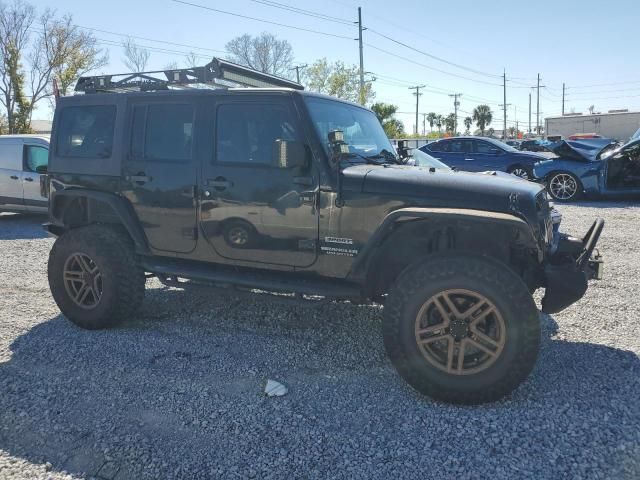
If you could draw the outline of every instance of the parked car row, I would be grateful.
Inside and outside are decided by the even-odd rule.
[[[471,171],[495,170],[510,173],[525,179],[544,183],[553,199],[561,201],[574,201],[583,196],[606,196],[613,197],[640,194],[640,138],[636,138],[621,146],[613,140],[599,137],[564,140],[548,144],[544,147],[551,155],[519,150],[496,139],[472,137],[453,137],[434,142],[424,146],[419,149],[447,165],[458,170]]]

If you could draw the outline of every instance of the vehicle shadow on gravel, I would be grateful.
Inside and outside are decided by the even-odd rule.
[[[32,214],[0,214],[0,240],[38,239],[48,237],[48,234],[43,229],[42,225],[47,219],[46,215]]]
[[[596,344],[568,342],[556,339],[558,326],[552,317],[542,316],[543,342],[539,361],[530,379],[507,400],[477,407],[458,407],[434,402],[411,391],[394,372],[385,355],[380,334],[381,312],[377,307],[330,303],[307,306],[291,305],[263,296],[204,290],[185,291],[150,287],[139,317],[114,330],[88,332],[75,327],[61,315],[39,324],[19,337],[10,345],[10,358],[0,366],[0,450],[37,465],[43,478],[63,472],[106,479],[144,478],[351,477],[416,477],[429,471],[432,478],[588,477],[637,478],[640,441],[638,430],[640,387],[640,361],[634,353]],[[282,398],[266,398],[262,392],[266,378],[280,380],[290,388]]]

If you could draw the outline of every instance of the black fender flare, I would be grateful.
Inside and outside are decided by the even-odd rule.
[[[531,227],[527,222],[513,214],[469,209],[445,208],[423,208],[413,207],[395,210],[387,215],[356,257],[348,277],[356,281],[364,282],[379,250],[397,227],[407,222],[430,220],[435,220],[449,222],[470,222],[476,225],[485,225],[489,227],[498,225],[511,228],[513,232],[513,243],[526,248],[536,249],[539,261],[543,261],[544,253],[535,236]]]
[[[129,235],[133,242],[137,253],[144,254],[150,251],[145,234],[130,203],[122,197],[116,194],[86,189],[67,189],[51,192],[49,210],[49,222],[44,225],[45,229],[56,236],[58,236],[71,227],[65,223],[64,210],[56,206],[79,199],[85,200],[87,223],[114,223],[122,225]]]

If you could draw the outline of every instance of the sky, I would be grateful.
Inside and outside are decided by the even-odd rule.
[[[374,80],[375,100],[395,104],[400,108],[397,116],[411,133],[415,123],[415,97],[409,87],[424,84],[419,107],[420,114],[431,112],[446,115],[454,111],[452,94],[460,93],[459,124],[479,104],[488,104],[494,112],[493,128],[501,130],[503,122],[503,71],[507,79],[507,126],[528,127],[529,96],[532,92],[532,123],[536,121],[536,91],[531,89],[540,73],[540,118],[561,114],[562,86],[566,85],[565,111],[586,112],[592,104],[597,112],[625,108],[640,111],[640,63],[637,59],[640,0],[538,0],[534,2],[459,0],[455,2],[359,0],[237,0],[233,1],[185,0],[190,3],[281,24],[277,25],[200,8],[170,0],[112,0],[107,3],[92,3],[85,0],[57,0],[55,7],[60,14],[72,13],[75,25],[90,29],[109,53],[110,63],[98,73],[120,73],[125,71],[120,44],[128,35],[138,37],[134,40],[151,51],[148,69],[161,69],[173,62],[182,65],[188,52],[196,52],[204,65],[211,56],[223,56],[226,43],[237,35],[269,32],[292,43],[296,64],[310,64],[322,57],[358,65],[359,59],[356,22],[358,6],[362,7],[365,70]],[[290,6],[321,14],[323,18],[298,13],[272,5]],[[31,1],[39,11],[53,7],[49,2]],[[44,119],[51,114],[43,105],[35,115]],[[422,132],[422,114],[419,123]]]

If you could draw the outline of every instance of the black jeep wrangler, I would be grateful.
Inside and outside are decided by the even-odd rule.
[[[544,286],[543,312],[556,313],[584,296],[588,279],[600,277],[602,262],[594,250],[604,223],[598,219],[582,239],[555,233],[544,187],[518,179],[405,165],[388,140],[375,115],[369,109],[337,99],[302,91],[299,85],[215,59],[203,69],[129,76],[119,81],[114,76],[82,78],[76,88],[86,94],[60,98],[55,113],[46,190],[50,198],[48,232],[58,237],[49,256],[48,277],[53,297],[64,314],[77,325],[90,329],[111,327],[134,313],[143,300],[146,276],[154,275],[170,285],[211,284],[384,304],[383,337],[388,354],[400,374],[418,391],[447,402],[476,403],[500,399],[525,379],[536,361],[540,338],[539,316],[531,293]],[[181,88],[193,84],[227,84],[232,82],[266,88]],[[128,93],[101,93],[136,89]]]

